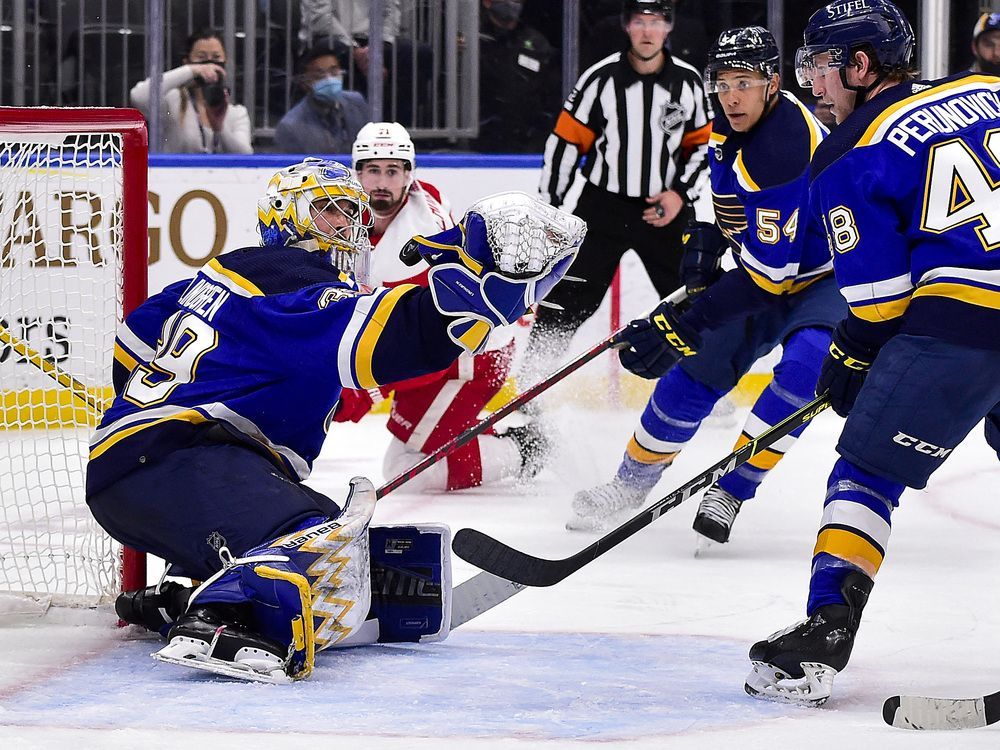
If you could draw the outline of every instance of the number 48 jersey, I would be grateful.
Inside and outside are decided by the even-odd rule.
[[[812,220],[825,228],[826,237],[811,240],[830,243],[838,285],[849,305],[849,325],[871,343],[880,344],[897,331],[930,336],[980,348],[1000,349],[1000,188],[1000,78],[964,73],[935,81],[910,81],[888,88],[857,109],[817,150],[811,170],[810,209]]]

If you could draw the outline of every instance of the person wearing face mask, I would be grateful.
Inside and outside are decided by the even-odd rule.
[[[521,0],[482,0],[480,40],[480,91],[489,93],[480,99],[480,131],[473,147],[482,152],[522,153],[542,151],[558,109],[559,97],[558,59],[553,48],[540,32],[520,20],[525,3]]]
[[[300,60],[298,82],[305,95],[281,120],[276,127],[274,141],[278,152],[301,154],[316,153],[349,153],[357,134],[370,118],[368,103],[360,93],[343,89],[343,72],[337,57],[330,48],[318,47],[304,53]]]
[[[162,150],[171,153],[253,153],[250,116],[244,106],[233,103],[226,81],[226,53],[219,35],[208,30],[196,32],[189,37],[182,65],[163,74],[161,89],[161,114]],[[135,84],[130,95],[132,104],[149,117],[150,107],[150,78]]]
[[[970,69],[973,72],[981,72],[989,75],[1000,76],[1000,13],[983,13],[979,18],[974,28],[971,45],[972,52],[974,56],[974,62]]]

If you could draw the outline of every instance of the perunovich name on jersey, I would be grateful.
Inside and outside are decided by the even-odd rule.
[[[995,92],[979,90],[958,96],[945,102],[931,103],[917,109],[897,123],[887,134],[886,139],[911,156],[917,155],[915,151],[906,144],[911,137],[923,143],[936,133],[950,133],[983,120],[1000,120],[1000,99]]]

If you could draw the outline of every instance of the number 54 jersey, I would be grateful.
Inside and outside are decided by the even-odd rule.
[[[827,241],[832,251],[837,282],[849,306],[849,325],[871,343],[880,344],[896,332],[930,336],[984,349],[1000,349],[1000,78],[964,73],[935,81],[910,81],[888,88],[857,109],[818,148],[811,167],[810,206],[812,221],[825,228],[826,238],[810,236],[811,241]]]

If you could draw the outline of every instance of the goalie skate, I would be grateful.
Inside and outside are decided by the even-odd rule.
[[[568,530],[600,532],[616,527],[626,520],[634,511],[642,506],[650,490],[615,477],[612,481],[576,493],[572,505],[573,515],[565,525]]]
[[[154,654],[153,658],[162,662],[243,680],[276,684],[287,684],[294,680],[287,672],[288,658],[279,644],[244,630],[238,625],[224,621],[218,614],[206,608],[190,611],[179,619],[171,630],[169,644]]]
[[[765,662],[754,661],[752,670],[745,683],[745,691],[751,696],[772,701],[817,707],[822,705],[830,698],[834,678],[838,672],[829,666],[819,663],[801,662],[802,677],[795,678]]]

